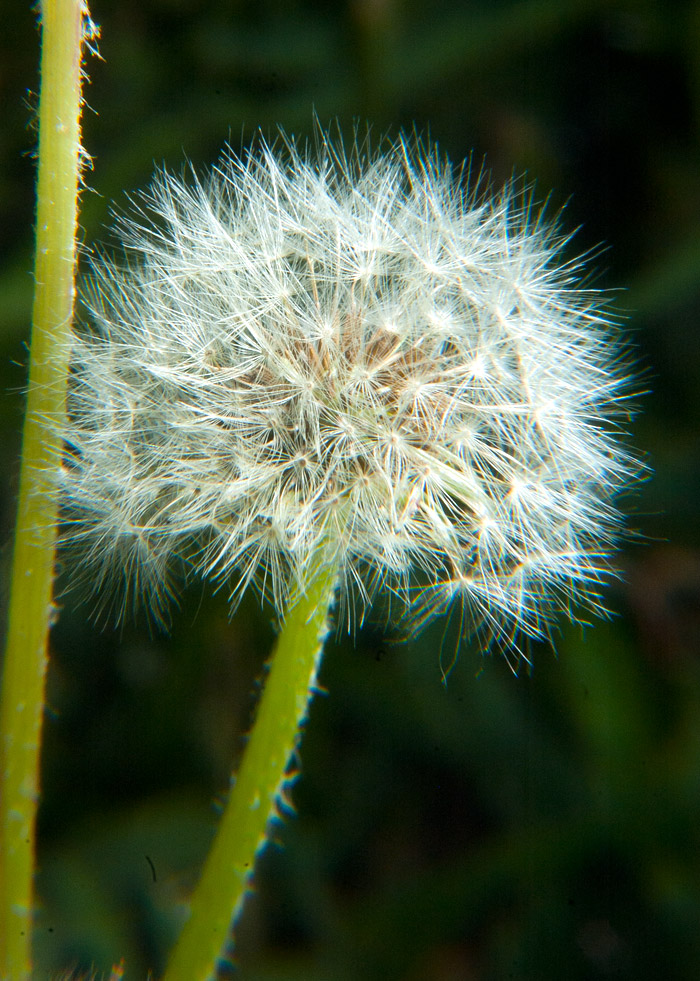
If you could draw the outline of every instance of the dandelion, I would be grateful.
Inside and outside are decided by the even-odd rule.
[[[352,630],[380,594],[416,626],[459,603],[466,632],[479,633],[486,648],[546,634],[554,611],[578,599],[594,604],[620,524],[613,496],[639,469],[618,438],[628,412],[625,372],[604,297],[580,284],[582,263],[561,258],[569,239],[535,209],[531,193],[509,185],[495,198],[428,144],[402,139],[373,151],[358,139],[350,151],[322,134],[313,152],[286,138],[273,146],[262,140],[243,158],[229,153],[206,181],[185,181],[163,172],[118,225],[120,250],[95,260],[84,298],[86,321],[75,340],[62,486],[69,545],[77,549],[102,604],[145,605],[156,620],[164,621],[180,574],[229,585],[232,607],[252,583],[280,615],[326,565],[338,569],[339,620]]]
[[[257,857],[284,809],[335,595],[338,625],[353,630],[381,596],[386,617],[416,629],[444,611],[457,607],[465,634],[478,634],[484,645],[516,650],[521,638],[546,636],[555,610],[581,599],[594,606],[621,523],[614,496],[640,469],[619,438],[628,412],[626,372],[604,298],[581,283],[582,262],[563,258],[569,240],[535,208],[532,193],[510,184],[496,197],[428,144],[401,138],[374,151],[357,137],[351,149],[321,133],[313,152],[284,137],[274,146],[261,139],[245,156],[227,155],[208,179],[179,179],[163,171],[117,225],[120,248],[95,259],[84,295],[85,318],[74,342],[61,482],[66,543],[80,553],[82,568],[104,606],[123,612],[142,603],[155,620],[164,623],[179,580],[204,579],[229,589],[232,609],[250,584],[271,602],[282,624],[247,747],[165,981],[209,977],[245,899]]]

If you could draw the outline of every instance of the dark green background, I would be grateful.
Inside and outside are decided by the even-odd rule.
[[[186,155],[199,167],[214,161],[227,138],[237,147],[258,128],[309,134],[314,107],[321,121],[368,119],[377,135],[415,125],[454,159],[485,157],[497,183],[526,171],[577,234],[578,251],[608,246],[595,260],[597,285],[616,290],[647,390],[632,438],[654,468],[654,477],[624,504],[645,541],[626,548],[618,559],[627,579],[608,591],[615,618],[580,630],[564,626],[556,651],[533,649],[534,670],[513,677],[506,663],[465,648],[444,686],[439,665],[455,648],[454,628],[438,622],[412,643],[399,647],[369,630],[328,649],[322,679],[329,692],[313,705],[294,797],[297,810],[261,861],[257,893],[241,920],[238,974],[242,981],[482,981],[558,979],[694,979],[700,975],[700,254],[700,5],[679,0],[432,0],[356,0],[352,2],[196,2],[192,0],[95,0],[92,13],[102,28],[101,61],[91,58],[83,141],[95,161],[82,202],[81,233],[86,244],[99,238],[112,201],[147,183],[155,162],[179,169]],[[104,970],[124,954],[129,981],[157,975],[216,822],[217,807],[249,721],[255,684],[271,641],[270,614],[250,599],[229,624],[224,597],[195,592],[185,596],[170,637],[150,636],[143,623],[101,632],[89,624],[89,609],[67,596],[53,637],[41,816],[37,978],[66,966]],[[2,557],[8,565],[29,322],[38,36],[30,8],[3,0],[0,45],[0,257],[0,423],[3,432]]]

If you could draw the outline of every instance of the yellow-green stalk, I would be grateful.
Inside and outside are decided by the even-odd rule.
[[[52,472],[61,460],[55,426],[64,413],[74,287],[78,193],[81,159],[80,129],[82,48],[87,35],[88,13],[84,0],[46,0],[40,5],[42,40],[36,228],[35,286],[29,384],[23,438],[19,501],[14,547],[9,614],[0,708],[0,980],[24,981],[30,977],[36,813],[39,788],[39,766],[48,634],[52,618],[52,590],[57,522],[57,506]]]
[[[256,856],[269,837],[269,823],[278,813],[285,786],[293,775],[290,771],[301,730],[314,691],[334,593],[336,574],[335,569],[323,569],[302,597],[295,602],[288,613],[274,649],[264,690],[247,747],[216,837],[191,904],[191,911],[164,977],[164,981],[204,981],[215,975],[216,962],[224,952],[233,921],[240,911],[252,878]]]

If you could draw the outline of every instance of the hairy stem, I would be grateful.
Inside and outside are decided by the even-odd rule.
[[[56,425],[65,413],[65,397],[74,291],[75,246],[80,162],[81,57],[89,20],[85,0],[46,0],[41,5],[42,46],[36,232],[35,285],[28,398],[23,436],[22,460],[0,712],[0,980],[24,981],[30,977],[35,823],[39,784],[39,763],[48,635],[52,617],[52,587],[58,510],[51,477],[61,458]]]
[[[293,775],[294,757],[309,704],[315,690],[317,673],[328,628],[328,616],[334,593],[336,571],[324,569],[305,593],[290,609],[274,649],[264,690],[242,762],[217,834],[192,901],[190,918],[185,925],[165,975],[164,981],[204,981],[215,974],[217,960],[223,954],[232,923],[241,910],[253,873],[256,858],[268,840],[270,821],[278,815],[285,787]]]

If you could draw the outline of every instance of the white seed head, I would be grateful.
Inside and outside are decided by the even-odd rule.
[[[509,186],[495,198],[486,195],[428,145],[402,139],[373,151],[358,141],[347,153],[340,142],[321,137],[314,151],[301,150],[291,139],[272,147],[262,140],[243,158],[229,154],[204,183],[162,173],[118,226],[122,246],[115,256],[96,258],[83,296],[87,320],[75,339],[62,484],[67,542],[80,550],[83,565],[103,602],[143,603],[157,621],[164,621],[179,573],[230,584],[232,605],[252,582],[280,613],[326,562],[338,566],[344,623],[357,625],[379,592],[419,625],[458,601],[468,630],[482,633],[486,644],[545,634],[553,611],[575,598],[593,602],[620,524],[612,496],[640,469],[617,439],[626,408],[626,383],[615,336],[600,295],[579,285],[580,264],[561,259],[565,238],[533,208],[532,195]]]

